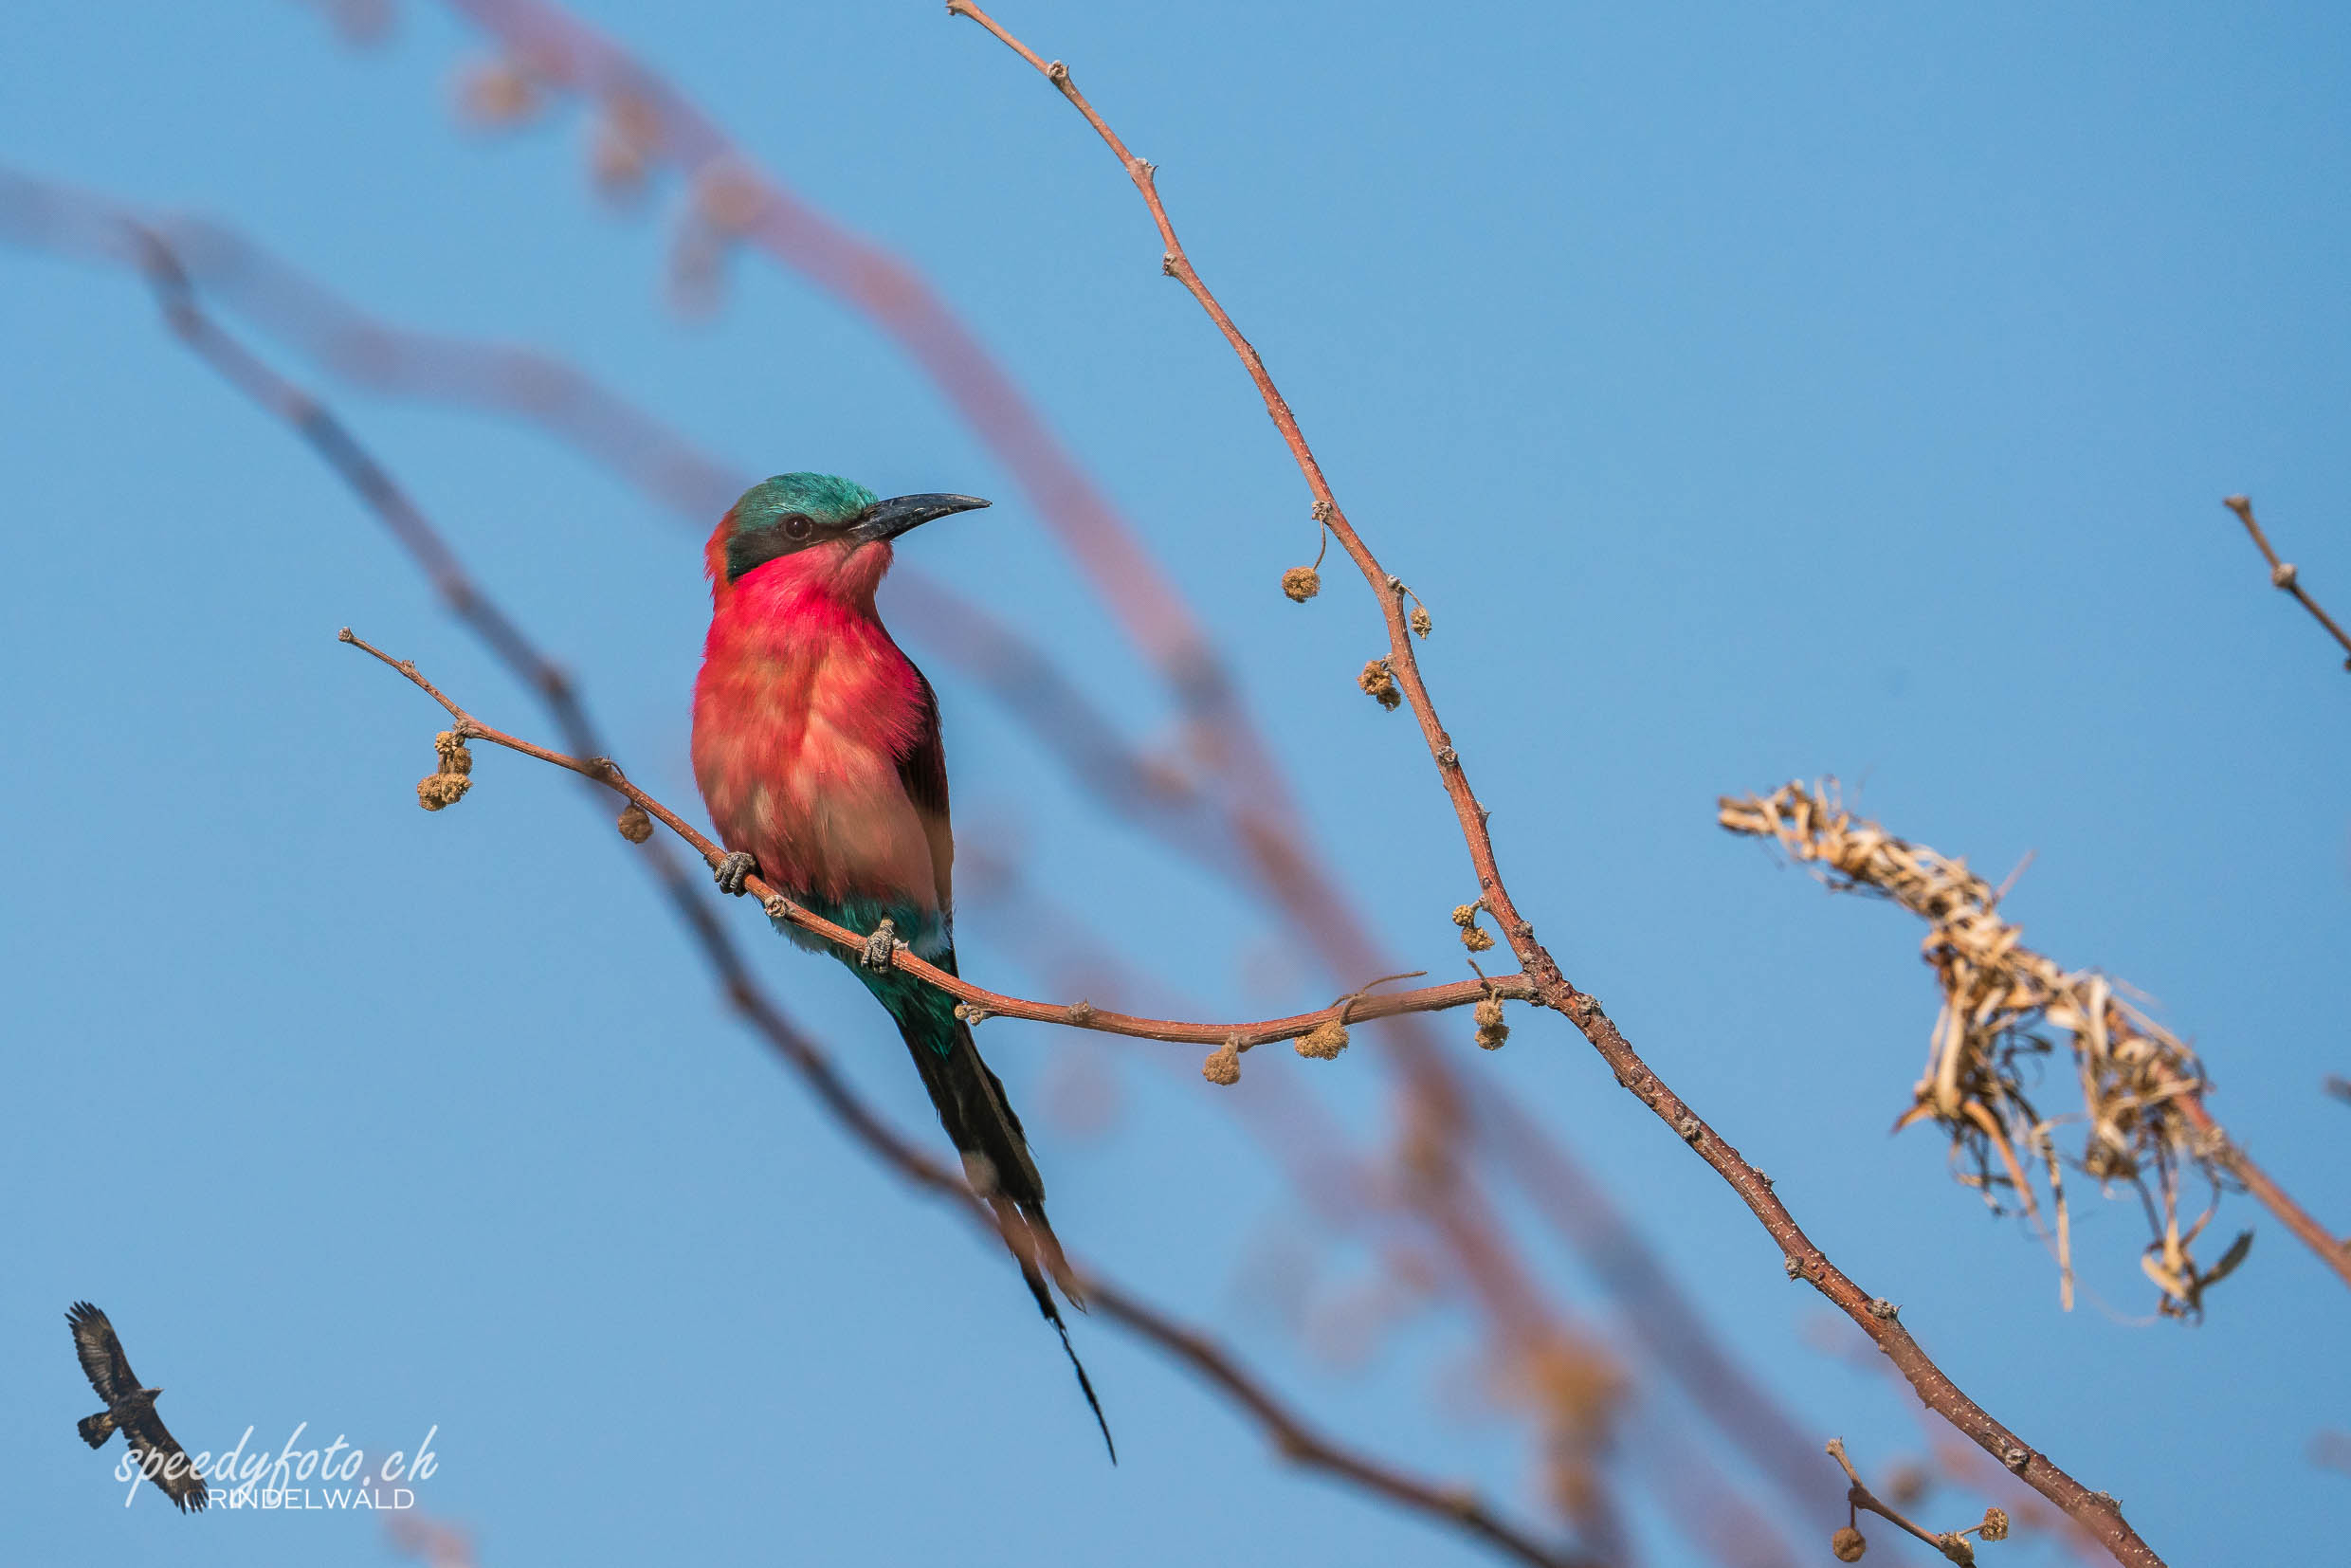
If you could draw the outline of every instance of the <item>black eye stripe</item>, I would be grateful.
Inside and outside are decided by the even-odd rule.
[[[805,513],[785,513],[756,527],[738,527],[729,538],[726,548],[726,575],[731,582],[764,562],[793,553],[839,533],[837,526],[820,524]]]

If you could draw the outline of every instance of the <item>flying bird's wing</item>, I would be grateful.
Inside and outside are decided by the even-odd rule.
[[[195,1473],[185,1452],[156,1414],[151,1403],[137,1410],[124,1429],[126,1441],[158,1488],[183,1512],[206,1508],[210,1492],[203,1478]]]
[[[67,1315],[81,1366],[98,1395],[112,1409],[142,1386],[130,1367],[121,1345],[105,1314],[86,1301],[74,1304]]]

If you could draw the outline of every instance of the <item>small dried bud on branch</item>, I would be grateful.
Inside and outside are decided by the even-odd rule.
[[[458,116],[470,127],[483,131],[514,128],[536,117],[544,102],[538,87],[519,64],[509,60],[493,60],[477,64],[464,71],[455,88]]]
[[[1833,1554],[1839,1561],[1850,1563],[1860,1560],[1867,1552],[1867,1541],[1857,1528],[1850,1525],[1840,1528],[1832,1535],[1831,1543]]]
[[[654,830],[652,820],[641,807],[632,801],[627,805],[619,815],[616,825],[621,835],[630,843],[641,845],[648,841]]]
[[[1996,1541],[2007,1539],[2010,1533],[2010,1521],[2005,1511],[1996,1506],[1988,1507],[1979,1529],[1981,1539],[1987,1541]]]
[[[721,162],[701,172],[695,179],[691,194],[695,210],[713,229],[724,235],[740,236],[752,231],[768,207],[768,194],[752,172],[733,162]]]
[[[463,738],[454,731],[443,731],[436,734],[435,746],[439,760],[439,773],[454,775],[470,775],[472,763],[471,755]]]
[[[1409,618],[1409,623],[1412,631],[1424,639],[1428,638],[1432,630],[1432,618],[1425,606],[1415,606]]]
[[[1312,1031],[1297,1040],[1295,1049],[1300,1056],[1312,1059],[1332,1060],[1347,1048],[1349,1040],[1348,1030],[1334,1018],[1316,1027]]]
[[[1462,941],[1465,947],[1473,953],[1489,950],[1495,945],[1493,937],[1477,924],[1477,920],[1483,904],[1474,903],[1456,906],[1449,917],[1460,929]]]
[[[1509,1030],[1504,1019],[1504,1006],[1501,999],[1489,996],[1475,1005],[1472,1014],[1477,1026],[1473,1038],[1476,1045],[1486,1050],[1498,1049],[1508,1039]]]
[[[1374,699],[1385,709],[1393,711],[1401,704],[1402,697],[1388,661],[1385,657],[1368,661],[1358,680],[1360,688]]]
[[[1228,1086],[1237,1083],[1241,1075],[1239,1048],[1237,1038],[1228,1041],[1205,1060],[1202,1069],[1203,1077],[1212,1084]]]
[[[590,157],[592,179],[605,200],[617,204],[634,200],[646,190],[661,143],[662,128],[658,114],[651,106],[632,95],[620,92],[607,100],[595,124]]]
[[[1321,587],[1319,569],[1327,550],[1330,538],[1329,526],[1331,520],[1327,507],[1318,502],[1313,512],[1318,524],[1318,553],[1312,565],[1290,568],[1283,576],[1283,591],[1292,601],[1302,603],[1317,595]]]

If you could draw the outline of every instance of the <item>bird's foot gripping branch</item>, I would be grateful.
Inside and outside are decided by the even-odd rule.
[[[731,896],[742,896],[746,891],[746,881],[757,873],[757,864],[754,855],[741,851],[734,851],[722,855],[713,867],[716,883],[721,891]]]

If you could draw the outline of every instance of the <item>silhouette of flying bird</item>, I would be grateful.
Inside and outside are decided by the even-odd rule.
[[[754,485],[720,521],[705,549],[714,610],[695,694],[691,754],[698,784],[727,855],[715,870],[721,888],[738,895],[754,872],[801,906],[871,938],[862,955],[839,950],[779,920],[778,928],[804,947],[834,951],[891,1014],[974,1189],[993,1207],[1009,1236],[1030,1240],[1011,1248],[1040,1310],[1058,1331],[1108,1445],[1111,1435],[1052,1295],[1052,1285],[1083,1310],[1083,1295],[1044,1211],[1044,1188],[1018,1120],[949,996],[892,964],[895,942],[955,974],[951,894],[953,844],[939,707],[931,684],[887,634],[875,611],[874,592],[893,560],[893,540],[923,522],[990,503],[962,495],[922,494],[882,500],[863,486],[829,475],[790,472]]]
[[[66,1313],[82,1369],[107,1408],[78,1422],[78,1432],[92,1449],[99,1449],[118,1429],[155,1484],[182,1512],[205,1507],[210,1497],[205,1480],[185,1464],[186,1454],[157,1416],[155,1400],[164,1390],[141,1386],[128,1363],[120,1342],[105,1314],[88,1302],[78,1302]]]

